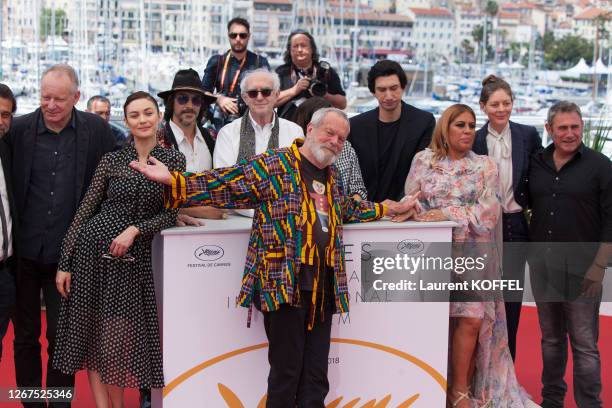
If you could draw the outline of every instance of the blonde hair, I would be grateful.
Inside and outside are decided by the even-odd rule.
[[[457,117],[466,112],[469,112],[476,121],[476,117],[474,111],[468,106],[464,104],[454,104],[445,110],[438,121],[432,135],[432,138],[429,147],[432,151],[436,160],[442,159],[448,156],[449,150],[447,139],[449,130],[451,124]]]

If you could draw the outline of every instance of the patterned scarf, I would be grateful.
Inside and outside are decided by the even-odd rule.
[[[239,150],[237,162],[256,154],[255,145],[256,147],[255,132],[249,116],[249,111],[247,110],[241,119]],[[268,143],[267,149],[275,148],[279,148],[279,120],[278,115],[275,115],[275,119]]]

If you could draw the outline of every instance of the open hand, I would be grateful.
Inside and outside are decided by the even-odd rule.
[[[416,221],[426,222],[447,221],[448,219],[440,209],[433,209],[422,213],[418,214],[414,217]]]
[[[181,227],[188,226],[204,226],[205,224],[204,220],[185,214],[181,214],[180,211],[177,216],[176,225]]]
[[[161,162],[152,156],[148,159],[151,164],[146,164],[135,160],[128,165],[133,169],[140,172],[146,177],[151,180],[162,184],[171,185],[172,180],[171,175],[167,167]]]

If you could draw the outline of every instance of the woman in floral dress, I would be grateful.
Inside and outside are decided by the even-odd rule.
[[[451,220],[460,225],[453,230],[453,242],[474,243],[494,250],[488,256],[494,256],[495,232],[500,214],[500,204],[498,196],[498,174],[496,166],[489,157],[477,155],[471,151],[475,136],[475,114],[469,106],[458,104],[450,107],[443,113],[435,128],[429,148],[417,154],[414,158],[405,186],[406,195],[414,195],[420,192],[419,204],[421,209],[415,219],[421,221],[434,221]],[[527,397],[518,384],[508,347],[504,305],[502,301],[486,300],[450,303],[449,373],[448,405],[459,408],[475,407],[521,408],[526,406]],[[488,275],[498,273],[495,260],[489,260]]]
[[[89,380],[97,407],[123,407],[123,387],[144,388],[160,388],[164,386],[160,341],[151,260],[152,239],[156,233],[175,224],[177,211],[164,208],[162,186],[147,179],[127,165],[134,160],[145,162],[152,156],[177,171],[185,171],[185,158],[179,151],[158,146],[156,136],[160,115],[156,100],[145,92],[136,92],[128,97],[124,106],[125,119],[134,141],[119,151],[106,154],[100,162],[89,188],[64,240],[56,280],[57,287],[62,297],[53,367],[66,373],[72,373],[84,369],[88,370]]]

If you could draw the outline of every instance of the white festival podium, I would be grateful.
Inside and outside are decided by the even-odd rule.
[[[166,387],[162,390],[153,390],[153,407],[260,408],[266,391],[268,370],[267,347],[262,314],[254,308],[251,327],[246,328],[248,309],[235,306],[235,299],[239,291],[252,219],[232,215],[228,220],[205,220],[205,227],[184,227],[165,230],[154,241],[154,270],[162,339],[164,372]],[[360,266],[363,242],[400,242],[407,240],[426,242],[451,242],[453,222],[420,223],[414,222],[396,223],[383,220],[376,222],[344,225],[346,267],[350,293],[350,314],[334,315],[329,363],[330,391],[326,400],[327,407],[443,407],[445,403],[449,303],[385,302],[363,302]]]

